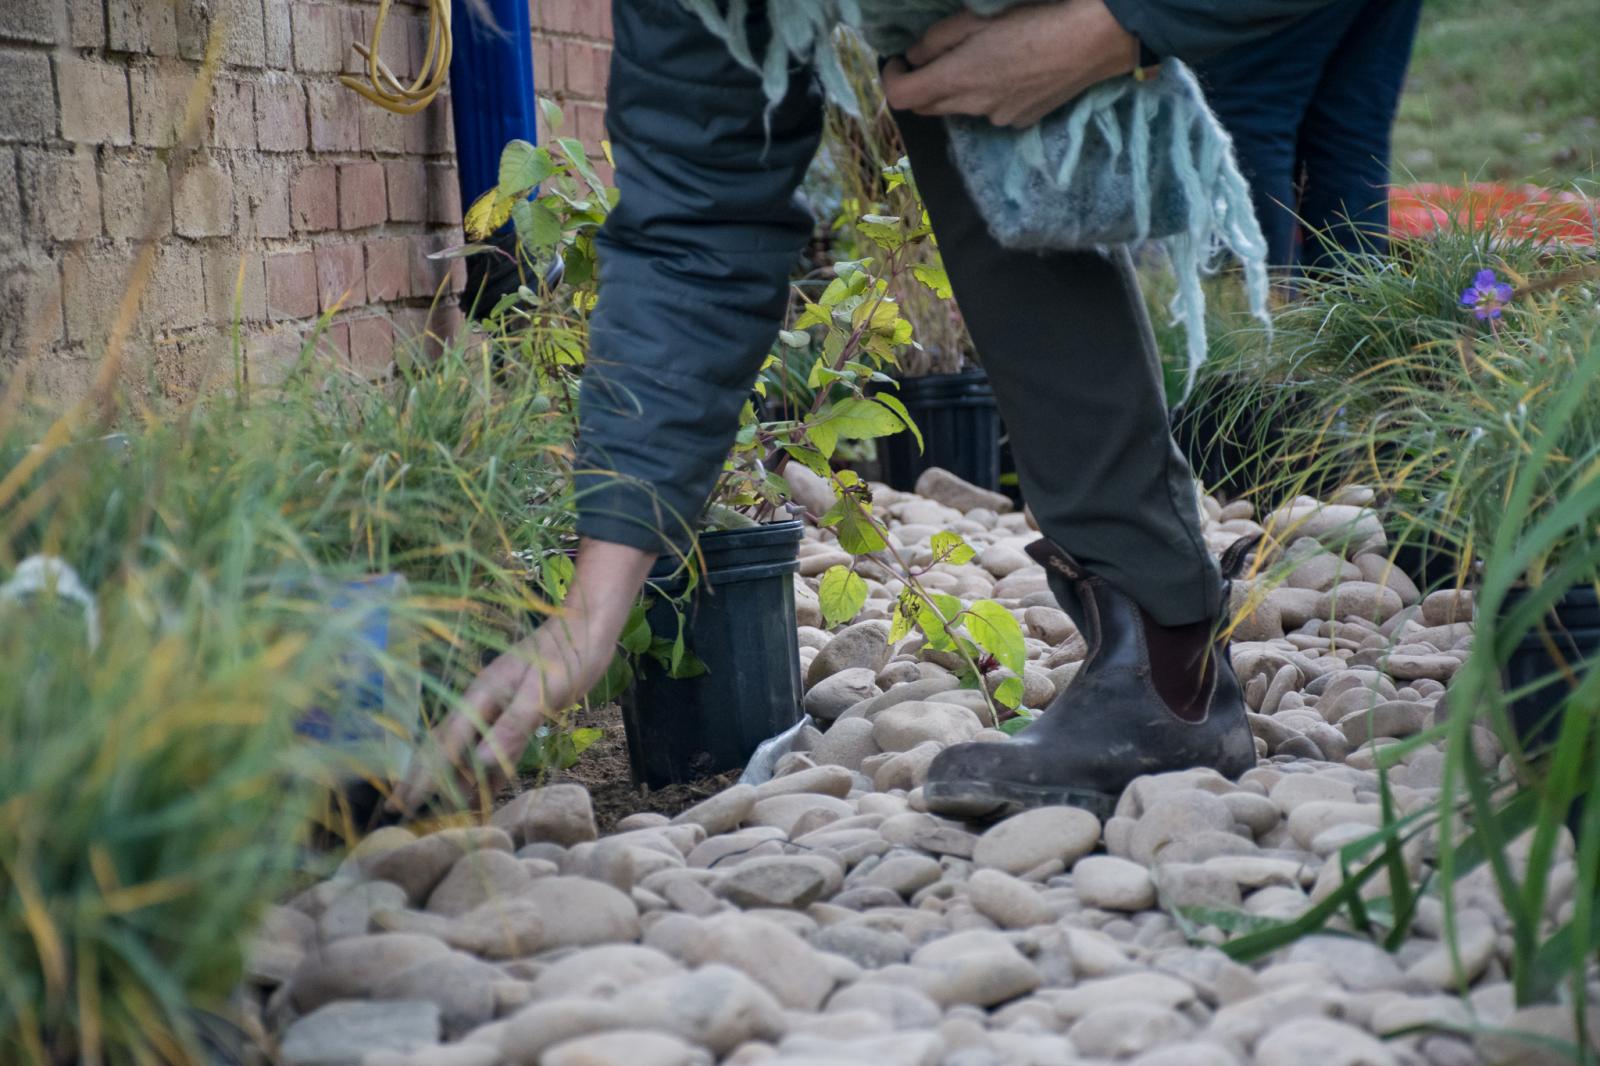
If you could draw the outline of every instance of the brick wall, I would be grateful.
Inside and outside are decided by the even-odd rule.
[[[612,26],[610,0],[530,0],[537,91],[561,104],[566,125],[562,133],[578,137],[599,161],[598,146],[604,135],[604,109],[611,53]],[[539,133],[541,142],[549,136],[541,118]]]
[[[337,75],[357,68],[350,44],[369,36],[377,5],[346,0],[0,0],[0,383],[26,367],[30,391],[60,399],[80,394],[94,378],[113,335],[126,335],[123,382],[136,391],[182,396],[233,376],[235,290],[245,364],[255,381],[282,375],[320,315],[337,308],[324,339],[325,352],[371,372],[389,365],[397,338],[451,327],[457,268],[425,258],[429,252],[459,240],[460,211],[447,95],[416,117],[392,116],[339,85]],[[426,22],[417,7],[398,7],[388,24],[384,59],[402,76],[417,69]],[[205,78],[203,58],[214,39],[217,59],[213,79]],[[429,308],[442,283],[446,296],[431,323]]]

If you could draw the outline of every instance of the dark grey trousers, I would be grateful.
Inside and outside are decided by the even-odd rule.
[[[729,58],[725,46],[674,0],[614,0],[616,38],[607,108],[621,201],[600,235],[602,295],[592,323],[590,360],[580,401],[579,531],[589,536],[655,550],[700,509],[731,443],[739,410],[781,323],[790,269],[811,227],[793,199],[820,136],[820,102],[811,78],[797,71],[788,98],[769,111],[758,78]],[[1189,469],[1171,440],[1154,340],[1128,257],[1087,252],[1040,255],[1007,251],[994,243],[947,155],[942,122],[898,115],[961,310],[1010,430],[1021,485],[1042,530],[1091,570],[1133,596],[1159,623],[1176,625],[1212,619],[1220,610],[1221,582],[1201,536]]]

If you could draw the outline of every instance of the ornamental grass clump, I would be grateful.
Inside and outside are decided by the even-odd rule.
[[[0,663],[0,959],[0,1058],[21,1063],[202,1062],[201,1039],[241,981],[245,943],[266,904],[280,900],[305,862],[312,825],[349,833],[325,802],[364,778],[382,788],[399,768],[384,757],[418,741],[418,713],[447,707],[482,660],[524,633],[549,605],[528,586],[530,562],[571,524],[566,472],[571,420],[546,394],[536,371],[489,344],[456,344],[433,360],[409,359],[391,381],[364,381],[306,351],[299,372],[279,391],[212,396],[187,408],[101,422],[84,406],[61,413],[31,410],[15,391],[0,404]],[[316,714],[352,711],[375,723],[385,745],[319,744],[297,734]],[[401,574],[406,585],[370,586],[374,574]]]
[[[1513,686],[1505,671],[1514,654],[1531,643],[1556,649],[1557,605],[1573,589],[1600,589],[1600,267],[1576,253],[1462,227],[1433,241],[1404,242],[1391,262],[1357,260],[1280,316],[1276,345],[1251,357],[1270,388],[1293,389],[1297,402],[1277,408],[1281,476],[1261,489],[1267,501],[1292,498],[1309,485],[1362,484],[1372,489],[1396,559],[1406,543],[1426,543],[1449,555],[1454,582],[1475,588],[1477,612],[1471,654],[1453,679],[1434,727],[1375,751],[1383,823],[1372,833],[1341,848],[1343,882],[1293,922],[1271,924],[1231,915],[1222,919],[1235,934],[1224,950],[1251,959],[1335,921],[1394,950],[1408,938],[1425,899],[1437,902],[1457,983],[1465,992],[1470,978],[1462,941],[1466,908],[1495,910],[1492,920],[1511,942],[1503,960],[1519,1008],[1554,1002],[1572,1011],[1569,1039],[1521,1038],[1478,1018],[1462,1029],[1514,1055],[1556,1047],[1577,1062],[1594,1062],[1593,983],[1600,974],[1600,806],[1591,795],[1600,783],[1600,673],[1582,656],[1552,655],[1549,676]],[[1425,745],[1437,743],[1445,753],[1440,789],[1430,801],[1400,807],[1386,774]],[[1518,706],[1538,693],[1555,711],[1543,733],[1522,720]],[[1496,765],[1481,765],[1472,738],[1485,730],[1506,754]],[[1551,874],[1563,860],[1573,863],[1571,884]]]

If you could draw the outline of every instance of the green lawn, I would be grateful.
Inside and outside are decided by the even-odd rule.
[[[1394,167],[1397,181],[1527,180],[1561,186],[1577,179],[1600,180],[1600,0],[1428,0],[1395,133]]]

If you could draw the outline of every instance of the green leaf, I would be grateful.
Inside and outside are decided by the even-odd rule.
[[[912,271],[915,278],[934,293],[939,299],[948,299],[952,297],[953,293],[946,270],[940,265],[921,263],[914,266]]]
[[[955,646],[948,633],[945,620],[953,620],[962,612],[962,604],[957,598],[948,594],[934,592],[919,598],[916,610],[916,619],[926,638],[929,646],[935,650],[952,650]]]
[[[563,231],[560,219],[550,208],[537,201],[522,200],[515,203],[511,209],[511,218],[515,226],[519,241],[528,249],[538,252],[554,247],[562,239]]]
[[[559,132],[564,122],[563,112],[559,105],[547,97],[539,97],[538,102],[548,130],[553,134]]]
[[[621,634],[619,642],[625,651],[633,655],[643,654],[650,648],[652,633],[647,616],[647,610],[645,604],[637,604],[632,610]]]
[[[626,655],[620,653],[613,657],[600,681],[585,695],[585,702],[594,705],[601,705],[613,702],[619,698],[634,681],[634,673]]]
[[[915,608],[916,602],[915,593],[907,588],[898,598],[892,613],[890,630],[887,638],[890,645],[898,642],[910,633],[915,624]]]
[[[558,167],[546,148],[536,146],[524,140],[514,139],[503,148],[498,171],[498,190],[504,197],[521,197],[555,173]]]
[[[801,349],[808,348],[811,342],[810,335],[802,330],[792,330],[780,329],[778,336],[781,343],[790,348]]]
[[[832,471],[827,461],[819,452],[797,444],[784,443],[780,446],[790,457],[821,477],[826,478],[831,477]]]
[[[1020,625],[1007,608],[992,600],[975,601],[968,609],[964,626],[974,642],[1020,678],[1026,662],[1026,646]]]
[[[671,649],[667,672],[670,679],[687,679],[706,673],[707,669],[703,662],[691,651],[687,648],[684,635],[685,617],[680,613],[678,620],[678,632]]]
[[[563,552],[546,556],[540,563],[540,583],[546,594],[554,603],[562,603],[575,572],[575,566],[573,560]]]
[[[869,514],[865,512],[861,503],[853,498],[846,498],[841,500],[822,517],[820,524],[833,527],[841,548],[853,555],[867,554],[885,549],[887,544]]]
[[[900,247],[905,241],[901,230],[899,217],[873,214],[862,215],[857,224],[857,231],[887,251],[892,251]]]
[[[915,438],[920,453],[924,450],[924,441],[920,430],[903,403],[898,397],[885,392],[881,392],[875,397],[879,402],[891,408]]]
[[[829,427],[838,439],[870,439],[889,435],[903,431],[907,424],[892,410],[873,399],[851,396],[833,405],[827,412],[820,424]]]
[[[843,565],[834,565],[823,574],[818,591],[818,595],[826,627],[830,628],[854,618],[864,606],[868,597],[868,587],[864,579]]]
[[[834,428],[824,422],[806,427],[802,435],[825,459],[832,457],[837,447],[838,434]]]
[[[941,562],[956,565],[964,564],[975,557],[975,551],[960,535],[950,531],[940,531],[929,538],[935,564]]]
[[[1013,736],[1034,722],[1034,716],[1020,714],[1017,716],[1000,722],[997,728],[1008,735]]]
[[[1020,704],[1024,691],[1024,685],[1021,678],[1013,676],[1002,680],[992,695],[995,701],[1009,708],[1015,709]]]

